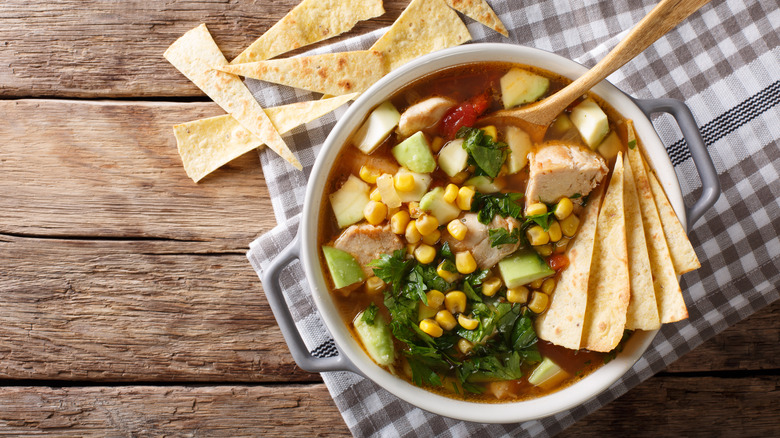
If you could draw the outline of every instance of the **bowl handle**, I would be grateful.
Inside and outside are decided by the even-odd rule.
[[[679,100],[668,98],[661,99],[633,99],[649,119],[652,113],[663,112],[671,114],[676,121],[682,133],[702,183],[702,191],[698,200],[690,207],[686,206],[687,226],[688,231],[703,216],[705,212],[715,204],[720,195],[721,191],[718,175],[710,155],[699,131],[698,126],[688,106]]]
[[[297,328],[284,298],[279,281],[282,270],[295,260],[300,258],[300,240],[298,234],[292,242],[274,259],[263,272],[261,279],[265,294],[277,322],[294,360],[301,369],[310,372],[341,371],[349,371],[358,372],[355,367],[346,357],[337,345],[338,356],[326,357],[316,357],[308,350]]]

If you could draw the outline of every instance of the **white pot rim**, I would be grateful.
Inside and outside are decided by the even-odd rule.
[[[483,61],[508,62],[535,66],[574,79],[588,70],[581,65],[555,54],[530,47],[493,43],[474,43],[436,52],[417,59],[392,72],[379,81],[356,100],[330,133],[317,159],[308,183],[299,232],[301,240],[301,260],[315,302],[324,322],[340,349],[362,374],[389,392],[406,401],[430,412],[457,419],[482,423],[514,423],[542,418],[575,407],[600,394],[627,372],[646,350],[658,331],[637,331],[626,344],[624,350],[613,360],[579,381],[559,391],[532,400],[506,403],[478,403],[452,399],[415,386],[377,366],[363,351],[342,320],[329,294],[319,261],[317,239],[319,213],[322,206],[323,189],[330,170],[342,146],[372,108],[384,101],[396,91],[415,79],[446,67]],[[678,181],[671,162],[661,141],[649,120],[627,95],[606,81],[594,87],[592,91],[603,99],[626,118],[633,119],[637,133],[641,139],[647,156],[676,211],[685,212]],[[683,212],[681,222],[686,223]]]

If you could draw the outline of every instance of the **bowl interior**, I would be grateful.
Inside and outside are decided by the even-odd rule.
[[[476,403],[452,399],[424,390],[394,376],[372,362],[349,332],[330,297],[319,261],[317,243],[317,222],[321,208],[328,208],[322,202],[322,191],[330,169],[342,146],[361,123],[372,108],[384,101],[398,90],[419,77],[444,68],[467,63],[487,61],[505,61],[535,66],[574,79],[588,70],[579,64],[551,53],[532,48],[505,44],[483,44],[466,45],[442,51],[417,59],[386,76],[354,102],[330,134],[315,164],[307,189],[301,228],[301,259],[316,303],[325,323],[342,351],[362,374],[400,398],[428,411],[453,418],[484,423],[509,423],[541,418],[576,406],[600,393],[629,370],[651,343],[657,331],[646,332],[637,331],[616,358],[577,383],[551,394],[528,401],[494,404]],[[602,82],[592,90],[624,116],[633,120],[648,157],[681,220],[685,223],[683,204],[678,182],[669,158],[661,141],[647,118],[629,97],[607,82]]]

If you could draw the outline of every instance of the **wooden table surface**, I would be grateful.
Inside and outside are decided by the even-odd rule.
[[[319,376],[301,371],[293,362],[263,294],[261,284],[244,255],[249,242],[275,226],[265,182],[256,153],[247,154],[196,185],[184,174],[171,130],[173,124],[224,113],[161,57],[168,45],[189,29],[205,21],[229,60],[290,10],[298,0],[222,1],[164,1],[4,0],[0,6],[0,349],[0,435],[166,435],[341,436],[350,434]],[[565,436],[643,435],[652,436],[773,436],[778,430],[779,407],[780,305],[775,304],[720,334],[629,393],[566,430]],[[348,37],[389,25],[406,5],[406,0],[385,0],[386,15],[357,25]]]

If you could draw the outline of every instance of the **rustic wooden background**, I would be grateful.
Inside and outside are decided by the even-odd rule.
[[[268,213],[270,202],[257,156],[250,152],[197,185],[186,177],[176,151],[171,124],[223,113],[161,57],[166,47],[187,30],[205,21],[229,60],[295,6],[298,0],[219,1],[166,1],[4,0],[0,8],[0,334],[0,435],[157,435],[343,436],[349,433],[319,376],[303,372],[293,363],[254,273],[244,255],[249,242],[275,225]],[[780,304],[775,304],[714,338],[631,392],[567,430],[563,436],[776,436],[779,416]],[[351,36],[389,25],[407,4],[404,0],[385,0],[386,15],[357,25]]]

